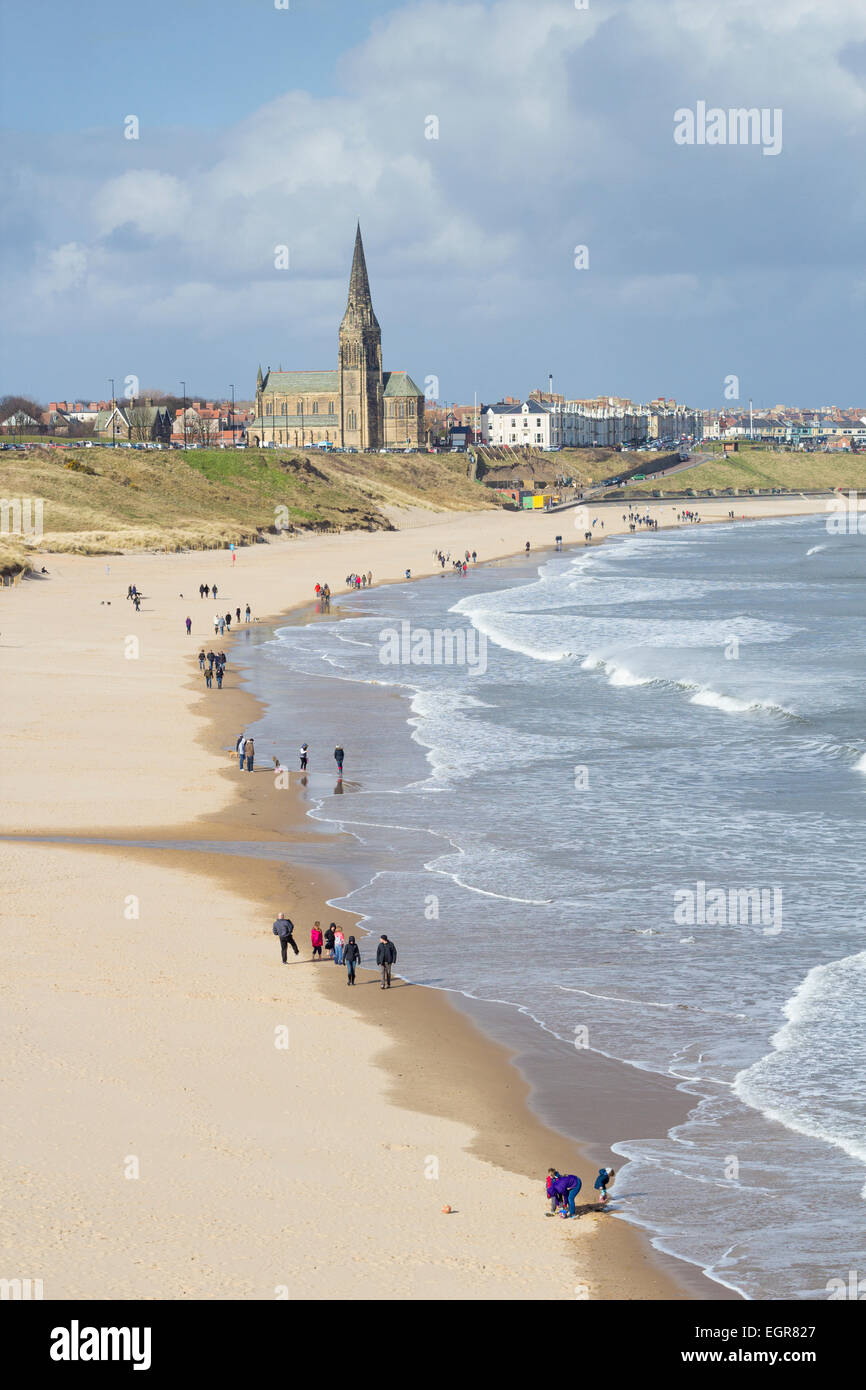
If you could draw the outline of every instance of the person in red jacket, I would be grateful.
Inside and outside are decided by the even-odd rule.
[[[320,924],[317,920],[311,930],[312,958],[322,958],[323,935]]]

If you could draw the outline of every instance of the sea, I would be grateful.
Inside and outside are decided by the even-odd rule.
[[[304,792],[312,825],[345,832],[344,899],[374,940],[385,931],[398,943],[398,974],[495,1012],[499,1040],[532,1027],[539,1057],[555,1048],[558,1066],[531,1075],[533,1103],[580,1139],[588,1121],[577,1077],[589,1052],[678,1089],[681,1121],[658,1134],[609,1133],[615,1209],[646,1232],[656,1247],[703,1273],[709,1297],[722,1286],[754,1300],[827,1299],[858,1270],[866,1289],[866,905],[866,536],[829,531],[826,516],[685,526],[476,567],[460,577],[450,562],[430,578],[351,592],[327,611],[279,625],[244,649],[250,685],[268,706],[256,731],[258,753],[274,752],[292,768],[302,741],[311,747]],[[333,747],[345,747],[344,779],[336,778]]]

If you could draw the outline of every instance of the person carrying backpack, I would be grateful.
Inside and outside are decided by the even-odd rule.
[[[287,963],[287,950],[290,945],[295,956],[299,955],[299,949],[293,937],[294,926],[291,920],[281,911],[273,924],[273,934],[279,938],[283,963]]]
[[[397,957],[396,948],[387,936],[383,934],[377,947],[376,961],[381,971],[381,989],[391,989],[391,976],[392,966],[396,963]]]

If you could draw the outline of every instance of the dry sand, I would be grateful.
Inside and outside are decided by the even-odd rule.
[[[286,540],[240,552],[234,566],[228,553],[44,558],[49,575],[0,594],[0,646],[8,741],[0,833],[9,836],[103,836],[176,842],[270,840],[292,845],[286,864],[226,854],[9,841],[4,844],[2,1193],[3,1278],[42,1278],[47,1298],[276,1298],[284,1285],[294,1297],[493,1298],[684,1297],[637,1231],[608,1215],[586,1214],[574,1224],[544,1219],[542,1174],[550,1163],[591,1176],[584,1158],[528,1111],[525,1085],[506,1057],[437,993],[404,985],[384,997],[366,977],[346,1008],[342,970],[307,962],[308,927],[340,884],[304,867],[305,828],[297,799],[264,770],[243,777],[223,750],[254,713],[254,701],[236,687],[239,641],[225,690],[206,692],[194,655],[213,641],[212,613],[249,605],[262,618],[309,600],[316,579],[340,591],[345,573],[364,568],[380,582],[434,571],[433,549],[476,550],[484,560],[574,537],[573,515],[489,514],[446,517],[400,532]],[[302,958],[283,968],[269,922],[281,906],[298,922]],[[737,510],[760,516],[822,510],[821,503],[736,499]],[[612,535],[623,505],[592,508]],[[139,615],[123,597],[133,581],[145,595]],[[703,517],[724,516],[731,503],[699,503]],[[219,602],[198,598],[201,581],[219,583]]]

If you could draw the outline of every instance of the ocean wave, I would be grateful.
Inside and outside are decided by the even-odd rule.
[[[794,718],[798,718],[795,712],[773,701],[740,698],[723,694],[708,688],[703,688],[696,691],[690,698],[690,703],[714,709],[727,713],[746,713],[764,711]]]
[[[866,1007],[866,950],[830,963],[813,967],[783,1009],[787,1022],[771,1039],[772,1052],[734,1077],[734,1093],[748,1105],[791,1130],[827,1142],[866,1165],[866,1139],[863,1134],[861,1081],[866,1061],[866,1034],[862,1021]]]
[[[827,549],[826,543],[821,545],[813,546],[806,553],[807,557],[825,550]]]
[[[636,687],[651,684],[654,678],[649,677],[640,677],[624,666],[612,660],[590,655],[581,664],[581,669],[588,670],[603,670],[608,678],[608,683],[613,687]]]

